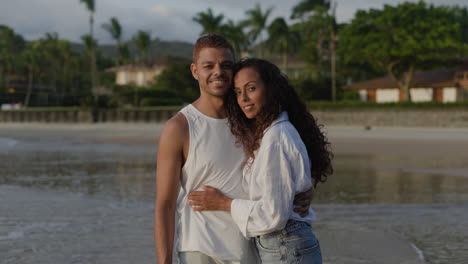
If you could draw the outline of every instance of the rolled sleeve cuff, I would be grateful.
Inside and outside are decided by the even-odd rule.
[[[243,235],[247,238],[249,238],[247,228],[249,217],[254,205],[254,201],[238,199],[234,199],[231,204],[231,215],[235,223],[236,223],[240,230]]]

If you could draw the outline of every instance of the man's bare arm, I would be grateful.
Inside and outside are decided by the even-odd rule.
[[[174,236],[174,225],[176,204],[180,181],[180,174],[184,159],[184,143],[188,136],[188,125],[184,116],[180,113],[167,122],[160,136],[158,146],[156,176],[156,195],[154,225],[154,232],[158,264],[172,264]]]
[[[308,211],[310,207],[313,197],[314,190],[312,186],[310,189],[304,192],[297,194],[294,199],[294,211],[298,213],[301,217],[303,217],[307,216],[309,212]]]

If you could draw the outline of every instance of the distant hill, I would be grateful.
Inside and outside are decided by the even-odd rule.
[[[154,40],[151,44],[149,50],[149,56],[154,58],[155,57],[166,57],[168,56],[185,58],[191,60],[192,54],[193,44],[187,42],[179,41],[168,41]],[[99,45],[99,50],[104,56],[109,57],[116,57],[116,52],[114,45]],[[84,52],[85,49],[83,44],[77,43],[71,43],[72,48],[76,51],[80,53]],[[130,43],[130,51],[133,57],[138,55],[138,51],[134,45]]]

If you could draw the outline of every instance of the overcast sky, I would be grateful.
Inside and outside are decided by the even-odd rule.
[[[150,31],[153,38],[157,37],[163,40],[180,40],[193,43],[201,32],[201,27],[191,20],[196,13],[212,8],[215,14],[223,13],[226,18],[238,21],[245,18],[245,10],[253,8],[259,2],[262,8],[274,7],[274,11],[270,17],[270,21],[279,16],[289,18],[293,6],[301,1],[298,0],[151,0],[96,0],[95,27],[95,35],[100,44],[113,43],[109,35],[100,26],[114,16],[118,18],[124,30],[124,40],[130,39],[135,32],[139,30]],[[0,23],[9,26],[28,40],[38,39],[46,33],[58,33],[60,38],[78,42],[81,36],[88,33],[89,29],[88,20],[88,13],[84,4],[77,0],[2,0],[0,6]],[[343,22],[350,21],[357,9],[382,8],[385,3],[394,5],[404,0],[335,0],[337,4],[337,13],[338,21]],[[467,0],[427,0],[426,2],[449,5],[467,5]]]

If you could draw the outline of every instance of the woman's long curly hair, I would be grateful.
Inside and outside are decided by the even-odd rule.
[[[226,97],[224,105],[230,126],[231,131],[236,138],[236,142],[244,147],[245,152],[248,157],[255,158],[254,152],[259,148],[264,131],[272,122],[278,118],[281,112],[287,111],[289,120],[298,132],[306,147],[311,164],[311,175],[315,186],[320,182],[325,182],[328,176],[332,174],[333,170],[331,162],[333,155],[330,149],[330,144],[321,129],[324,125],[318,125],[315,119],[289,83],[287,77],[283,74],[277,66],[265,60],[252,58],[243,59],[234,66],[234,76],[243,68],[251,67],[259,73],[265,87],[266,102],[255,118],[256,119],[248,119],[238,105],[236,95],[232,88]]]

